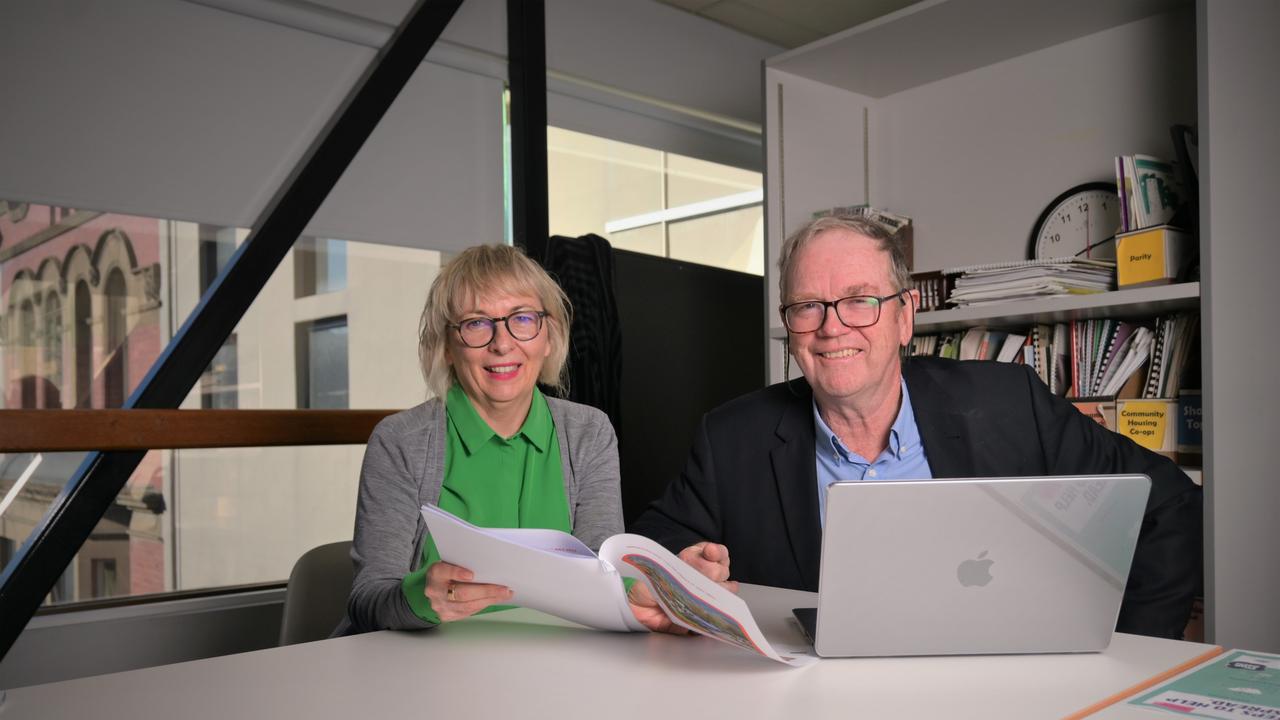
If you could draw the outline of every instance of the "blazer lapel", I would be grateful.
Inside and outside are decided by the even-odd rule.
[[[935,478],[962,478],[975,476],[975,453],[971,437],[968,419],[962,409],[955,408],[944,387],[914,364],[907,360],[902,369],[910,395],[912,407],[931,472]]]
[[[771,462],[785,524],[796,563],[806,589],[817,590],[821,549],[821,532],[817,494],[815,442],[811,397],[806,384],[797,381],[793,386],[800,392],[798,397],[785,407],[776,430],[777,435],[782,442],[770,452]]]

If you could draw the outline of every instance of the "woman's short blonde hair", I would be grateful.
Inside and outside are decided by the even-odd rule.
[[[419,359],[428,389],[436,396],[443,398],[452,384],[457,381],[456,373],[447,360],[450,326],[462,319],[461,313],[483,295],[502,293],[537,297],[547,315],[542,331],[547,333],[551,351],[542,366],[538,381],[564,395],[567,389],[566,358],[568,353],[572,308],[567,296],[556,282],[520,249],[504,245],[482,245],[469,248],[447,262],[431,285],[421,317],[419,329]]]

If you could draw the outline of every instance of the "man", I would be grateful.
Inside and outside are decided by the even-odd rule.
[[[730,552],[736,581],[815,591],[818,587],[823,489],[838,480],[1146,473],[1153,482],[1117,630],[1179,638],[1189,615],[1198,576],[1201,541],[1200,490],[1169,461],[1098,425],[1056,396],[1025,366],[987,362],[960,362],[931,358],[902,359],[901,349],[911,341],[918,292],[911,290],[902,249],[881,226],[863,219],[827,217],[809,223],[786,240],[779,259],[782,311],[789,351],[805,377],[735,399],[704,416],[684,472],[634,524],[631,531],[654,538],[716,580],[729,580]]]

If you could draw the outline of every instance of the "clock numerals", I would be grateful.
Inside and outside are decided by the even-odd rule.
[[[1107,242],[1119,223],[1119,204],[1113,184],[1104,182],[1082,184],[1062,193],[1045,208],[1033,227],[1029,255],[1033,258],[1066,257],[1086,257],[1098,259],[1114,259],[1114,243]]]

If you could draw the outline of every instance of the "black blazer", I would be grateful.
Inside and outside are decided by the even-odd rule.
[[[904,362],[903,372],[928,461],[935,478],[1146,473],[1153,483],[1117,627],[1121,631],[1176,638],[1181,637],[1201,575],[1201,492],[1172,462],[1087,419],[1068,402],[1056,396],[1025,366],[989,362],[912,358]],[[702,418],[684,471],[632,526],[631,531],[653,538],[674,552],[704,539],[725,544],[730,549],[732,577],[742,582],[817,591],[821,545],[811,387],[802,379],[753,392],[714,409]]]

